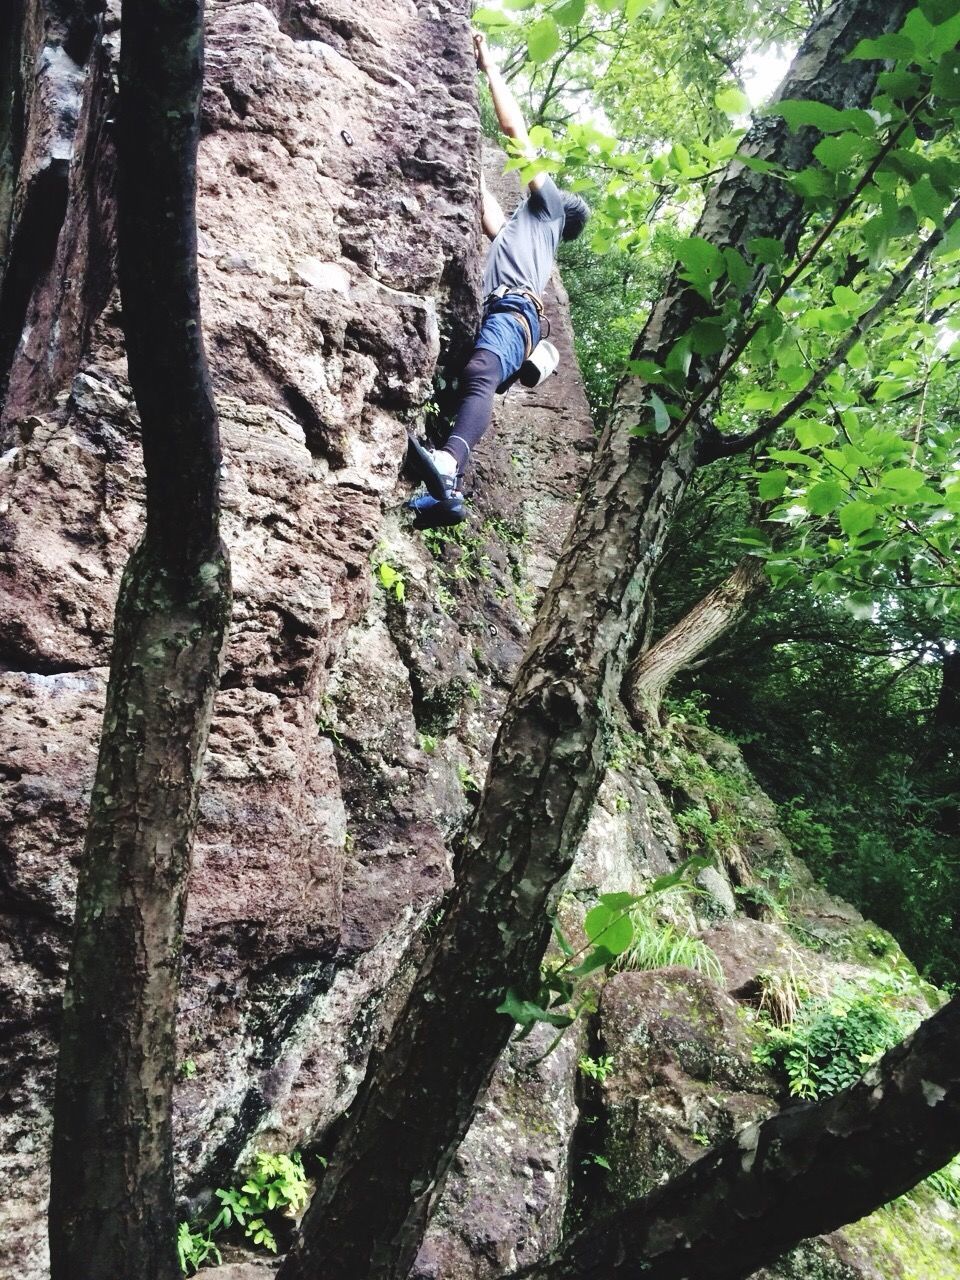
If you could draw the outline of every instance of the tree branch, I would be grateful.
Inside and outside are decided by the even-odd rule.
[[[916,277],[919,270],[929,259],[947,233],[960,218],[960,200],[951,209],[944,222],[944,227],[933,232],[901,270],[893,278],[872,307],[853,324],[849,332],[810,380],[781,411],[765,420],[754,430],[741,436],[724,436],[718,433],[710,437],[701,456],[701,462],[741,454],[773,434],[793,418],[810,401],[832,372],[840,366],[852,349],[887,309],[897,301]]]
[[[901,1045],[892,1050],[857,1084],[827,1099],[787,1109],[761,1124],[753,1124],[650,1195],[576,1234],[555,1258],[515,1273],[515,1280],[742,1280],[809,1237],[825,1233],[862,1217],[916,1186],[923,1178],[943,1167],[960,1149],[960,998],[955,998]]]

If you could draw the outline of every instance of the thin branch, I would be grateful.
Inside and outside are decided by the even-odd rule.
[[[847,335],[810,380],[781,411],[765,420],[753,431],[741,436],[725,437],[719,434],[708,443],[709,459],[742,454],[777,431],[805,407],[822,386],[829,375],[840,366],[853,348],[886,310],[897,301],[960,217],[960,201],[957,201],[946,217],[943,228],[934,231],[901,270],[894,277],[873,306],[856,321]]]

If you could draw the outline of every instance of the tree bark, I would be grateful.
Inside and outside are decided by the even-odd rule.
[[[557,1256],[516,1274],[522,1280],[744,1280],[808,1237],[832,1231],[881,1207],[948,1163],[960,1148],[960,999],[955,998],[903,1044],[893,1049],[857,1084],[830,1098],[788,1109],[761,1124],[752,1125],[655,1192],[573,1237]]]
[[[625,699],[632,716],[639,724],[658,725],[662,699],[672,680],[741,620],[755,600],[764,593],[768,585],[763,562],[759,557],[744,556],[728,577],[705,596],[672,628],[653,645],[639,656],[629,670],[625,688]]]
[[[219,536],[219,435],[200,329],[194,200],[203,56],[203,0],[126,0],[123,7],[119,149],[119,241],[121,293],[130,378],[141,417],[147,496],[146,530],[125,571],[118,601],[109,687],[78,895],[74,943],[66,988],[55,1100],[50,1222],[52,1280],[178,1279],[171,1110],[175,1060],[175,1020],[187,879],[197,811],[199,782],[230,607],[229,567]]]
[[[670,519],[693,470],[703,416],[667,448],[626,430],[646,416],[646,387],[630,378],[620,388],[568,537],[544,600],[498,734],[484,791],[456,868],[456,885],[431,949],[385,1047],[373,1054],[366,1078],[341,1124],[327,1171],[301,1226],[297,1245],[281,1267],[278,1280],[406,1280],[449,1165],[513,1028],[496,1009],[508,988],[531,995],[549,935],[548,904],[571,865],[604,771],[609,708],[617,703],[633,634]],[[865,106],[871,97],[878,67],[844,59],[860,38],[897,27],[911,4],[902,0],[841,0],[812,28],[780,92],[783,97],[814,97],[840,107]],[[795,249],[805,219],[801,202],[782,184],[735,161],[709,197],[697,233],[718,246],[745,247],[754,236],[778,236]],[[633,355],[662,360],[708,305],[674,274],[644,331]],[[804,168],[819,137],[810,129],[791,136],[782,121],[764,118],[748,134],[743,148],[752,155]],[[691,359],[690,392],[707,385],[718,358]],[[743,298],[746,308],[759,289],[759,274]]]

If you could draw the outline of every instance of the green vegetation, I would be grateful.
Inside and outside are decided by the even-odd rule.
[[[719,961],[711,949],[702,941],[686,930],[672,923],[660,920],[652,913],[646,903],[642,902],[632,908],[630,918],[634,930],[631,942],[618,958],[614,966],[617,970],[650,970],[671,966],[687,967],[719,982],[723,981],[723,974]]]
[[[656,915],[672,894],[697,892],[694,882],[696,875],[711,863],[706,857],[692,857],[674,871],[657,878],[641,893],[622,892],[601,894],[583,918],[583,931],[588,941],[576,950],[554,919],[553,932],[561,955],[547,959],[542,967],[540,986],[534,999],[525,999],[511,989],[497,1011],[511,1018],[521,1027],[516,1040],[525,1039],[539,1022],[558,1028],[558,1033],[546,1052],[551,1052],[567,1028],[583,1013],[597,1010],[596,978],[622,968],[655,968],[671,962],[719,974],[719,964],[708,948],[675,926],[658,922]]]
[[[608,1054],[595,1059],[587,1055],[582,1055],[578,1060],[578,1070],[585,1076],[599,1083],[603,1084],[614,1067],[613,1058]]]
[[[782,1024],[765,1009],[759,1014],[764,1036],[754,1053],[754,1060],[779,1072],[785,1078],[790,1094],[807,1100],[830,1095],[857,1082],[871,1064],[919,1024],[920,1015],[904,1006],[902,989],[877,981],[864,986],[841,986],[829,999],[804,997],[796,1003],[790,1019]]]
[[[258,1153],[254,1158],[252,1171],[240,1186],[216,1191],[215,1195],[221,1206],[216,1216],[206,1224],[179,1223],[177,1245],[181,1267],[185,1274],[191,1274],[210,1261],[222,1262],[222,1258],[214,1237],[235,1226],[242,1228],[242,1234],[250,1243],[277,1253],[277,1239],[268,1222],[272,1215],[297,1216],[305,1205],[309,1196],[309,1186],[300,1155]]]
[[[404,602],[406,591],[405,581],[399,570],[386,559],[382,559],[374,566],[374,572],[377,583],[385,592],[399,603]]]

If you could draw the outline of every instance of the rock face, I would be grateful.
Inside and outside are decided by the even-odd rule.
[[[547,300],[562,370],[544,389],[506,397],[469,478],[473,522],[453,537],[420,538],[402,513],[405,434],[463,363],[479,316],[479,133],[466,1],[208,0],[208,54],[198,203],[204,322],[224,435],[224,533],[234,565],[235,609],[207,760],[187,927],[176,1109],[178,1176],[185,1214],[207,1212],[213,1187],[229,1185],[253,1150],[305,1150],[309,1167],[362,1074],[370,1047],[395,1012],[450,877],[452,847],[472,804],[537,601],[558,552],[593,439],[559,280]],[[0,376],[6,385],[0,446],[0,1149],[0,1276],[39,1280],[45,1275],[46,1158],[58,1011],[120,572],[141,527],[143,490],[135,408],[127,381],[113,271],[112,122],[118,9],[30,0],[0,14],[0,61],[22,72],[22,148],[0,110]],[[457,1160],[414,1273],[421,1280],[475,1280],[503,1275],[555,1245],[564,1223],[663,1176],[773,1103],[774,1086],[753,1064],[735,1006],[783,942],[776,925],[743,917],[731,886],[779,847],[768,802],[744,782],[751,837],[705,886],[716,910],[677,909],[688,928],[710,923],[730,993],[686,970],[620,974],[607,985],[599,1015],[537,1063],[550,1039],[538,1035],[507,1053]],[[574,924],[597,891],[639,888],[690,852],[672,814],[677,791],[634,756],[609,772],[559,911]],[[856,915],[816,897],[809,885],[807,926],[829,938],[857,933]],[[615,1065],[604,1085],[589,1084],[576,1062],[607,1044]],[[224,1275],[270,1275],[259,1260],[236,1260]],[[605,1186],[595,1159],[606,1148],[617,1178]],[[731,751],[713,739],[698,744],[705,757]],[[722,1039],[723,1071],[702,1045]]]

